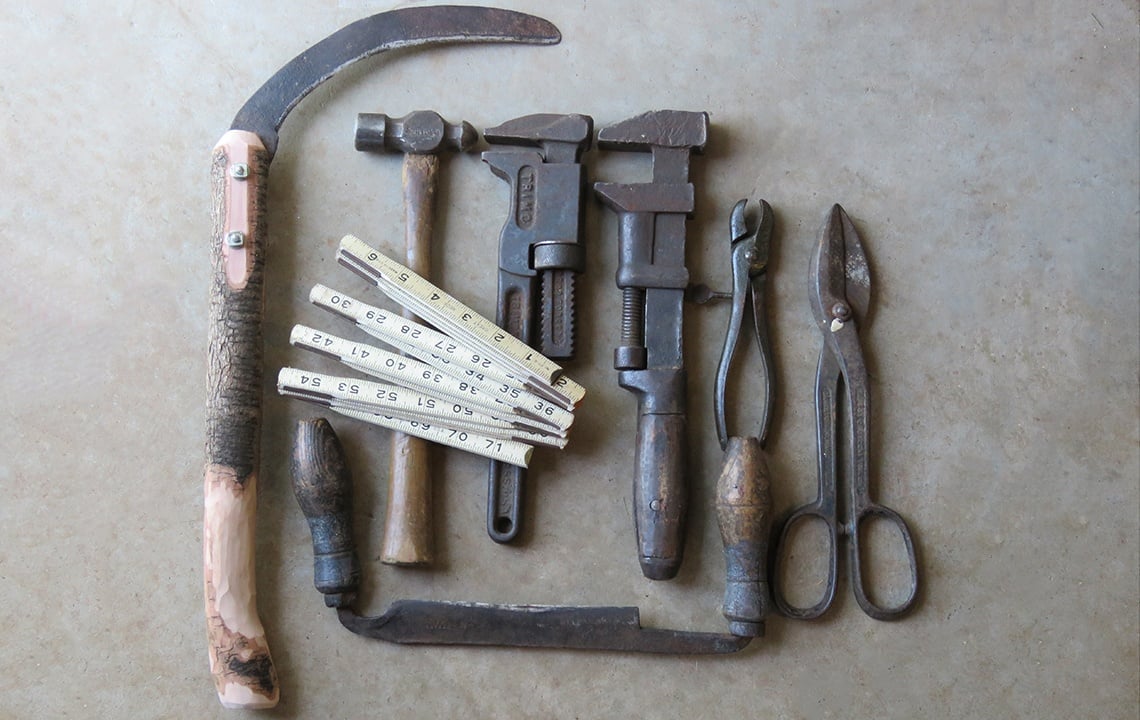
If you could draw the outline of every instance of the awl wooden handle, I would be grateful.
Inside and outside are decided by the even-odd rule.
[[[264,240],[266,236],[265,201],[268,154],[256,134],[231,130],[217,143],[212,158],[213,226],[211,254],[213,273],[210,295],[206,459],[203,543],[205,602],[211,669],[222,705],[229,707],[264,708],[276,706],[279,696],[278,681],[256,605],[254,547],[261,405]]]

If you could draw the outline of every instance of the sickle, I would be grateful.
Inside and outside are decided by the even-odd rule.
[[[279,697],[278,680],[256,607],[254,571],[255,516],[262,386],[263,269],[265,260],[268,168],[278,146],[278,130],[293,107],[322,82],[354,62],[390,49],[446,43],[504,43],[556,44],[561,36],[552,24],[534,16],[493,8],[437,6],[408,8],[377,14],[350,24],[303,52],[278,71],[247,101],[213,151],[211,173],[213,201],[212,274],[210,301],[204,531],[203,535],[205,600],[211,670],[223,706],[273,708]]]

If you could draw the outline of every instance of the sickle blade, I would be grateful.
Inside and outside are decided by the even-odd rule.
[[[561,36],[555,25],[539,17],[512,11],[486,7],[435,6],[406,8],[377,14],[354,22],[319,42],[287,63],[252,96],[235,116],[231,129],[249,131],[259,135],[272,159],[277,147],[279,130],[289,112],[310,92],[341,69],[362,59],[393,49],[433,44],[462,43],[506,43],[547,45],[559,43]]]

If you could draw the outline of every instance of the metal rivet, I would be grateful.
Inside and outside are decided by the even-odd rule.
[[[650,502],[650,508],[653,512],[657,512],[661,511],[662,503],[660,499],[655,499]]]
[[[225,239],[226,245],[232,248],[240,248],[244,246],[245,242],[245,234],[240,231],[232,231],[227,234]]]
[[[235,163],[231,166],[230,171],[231,176],[236,179],[245,179],[249,177],[250,171],[248,164],[238,162],[240,163]]]
[[[841,321],[846,321],[850,316],[850,308],[846,303],[838,302],[832,306],[832,313],[833,317]]]

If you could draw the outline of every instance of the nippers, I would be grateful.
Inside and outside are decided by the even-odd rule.
[[[826,612],[836,593],[839,535],[847,536],[847,566],[857,603],[869,616],[883,621],[900,617],[911,608],[917,596],[917,561],[909,527],[898,513],[871,500],[869,490],[869,401],[868,376],[859,336],[859,328],[866,323],[871,293],[870,271],[860,237],[847,213],[837,204],[832,207],[810,264],[811,307],[823,341],[817,368],[815,394],[817,424],[818,494],[815,500],[792,511],[780,526],[773,564],[773,600],[784,615],[801,619],[814,619]],[[822,522],[826,528],[828,549],[828,572],[821,599],[810,607],[792,606],[786,599],[781,586],[781,563],[789,559],[785,552],[789,531],[800,521]],[[868,595],[863,567],[869,551],[861,548],[874,517],[897,528],[910,571],[904,599],[887,607]],[[843,503],[838,502],[838,430],[846,426],[844,471],[847,476]],[[847,421],[840,426],[838,418],[841,385],[847,408]],[[839,517],[841,507],[846,517]]]
[[[740,200],[733,209],[730,218],[730,241],[733,277],[732,308],[714,388],[714,412],[718,436],[724,455],[723,466],[717,482],[716,502],[717,518],[725,550],[726,584],[723,611],[733,634],[744,636],[763,636],[769,601],[766,567],[770,519],[770,479],[763,445],[771,415],[773,379],[773,366],[767,330],[764,289],[768,265],[768,255],[773,226],[772,207],[760,200],[760,217],[756,230],[749,230],[745,215],[747,200]],[[764,389],[763,412],[760,429],[756,435],[728,435],[725,413],[725,397],[727,378],[744,321],[746,305],[751,303],[754,327],[761,356]]]
[[[729,437],[725,412],[725,399],[727,378],[743,325],[746,303],[751,305],[754,328],[759,349],[763,376],[764,399],[759,431],[756,436],[762,446],[765,441],[773,404],[773,365],[765,309],[765,290],[770,242],[774,222],[772,208],[766,201],[760,200],[760,216],[756,229],[749,230],[745,215],[748,200],[744,198],[733,207],[730,219],[730,235],[733,281],[731,315],[717,372],[714,390],[714,413],[718,437],[722,450],[727,449]]]

